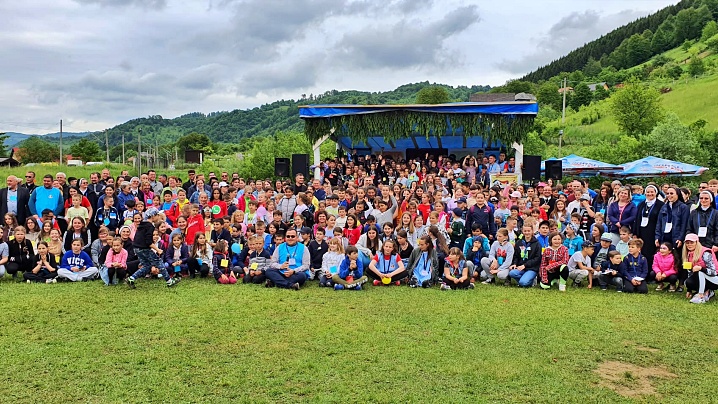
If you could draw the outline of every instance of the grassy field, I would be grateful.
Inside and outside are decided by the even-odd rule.
[[[102,286],[99,282],[49,285],[15,283],[7,277],[0,282],[0,354],[3,359],[2,402],[275,402],[279,401],[388,402],[426,401],[431,402],[558,402],[705,401],[713,397],[718,371],[714,331],[718,325],[716,304],[692,305],[678,296],[653,292],[646,297],[580,289],[566,292],[510,289],[499,286],[482,286],[473,291],[417,290],[397,287],[337,292],[312,285],[298,292],[243,285],[219,286],[210,280],[186,281],[169,290],[159,281],[139,280],[137,290]]]

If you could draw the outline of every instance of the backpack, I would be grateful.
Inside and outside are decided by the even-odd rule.
[[[304,226],[309,227],[313,227],[314,223],[314,206],[309,204],[308,208],[302,211],[301,214],[304,220]]]

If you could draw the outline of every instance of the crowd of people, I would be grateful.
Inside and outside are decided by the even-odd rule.
[[[431,155],[407,161],[377,155],[363,156],[352,154],[324,161],[317,169],[318,177],[307,181],[302,173],[287,181],[244,179],[236,173],[198,173],[189,169],[186,180],[173,175],[159,175],[153,170],[131,178],[125,170],[114,178],[108,169],[92,173],[89,178],[67,178],[63,172],[45,175],[37,185],[34,171],[27,171],[24,180],[9,175],[6,188],[0,189],[0,214],[4,218],[0,232],[0,274],[29,282],[88,281],[100,278],[107,286],[124,282],[133,289],[140,279],[162,278],[170,288],[184,278],[213,277],[219,284],[245,283],[298,290],[309,281],[338,290],[361,290],[369,284],[377,287],[407,285],[414,288],[469,289],[494,283],[565,291],[568,286],[607,289],[623,293],[647,293],[649,286],[657,291],[685,293],[692,303],[708,303],[718,286],[718,215],[716,211],[717,180],[701,183],[698,192],[668,184],[623,185],[620,181],[607,182],[594,190],[583,180],[498,185],[490,180],[493,174],[514,172],[514,161],[503,154],[481,152],[461,158]]]

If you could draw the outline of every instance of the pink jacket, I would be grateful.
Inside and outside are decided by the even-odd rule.
[[[673,254],[669,254],[664,257],[660,252],[655,254],[652,269],[656,274],[662,273],[667,277],[678,273],[675,268],[674,258]]]
[[[114,250],[110,249],[107,254],[105,262],[105,266],[109,267],[113,263],[121,263],[124,268],[127,268],[126,260],[127,262],[128,252],[123,248],[120,253],[115,254]]]

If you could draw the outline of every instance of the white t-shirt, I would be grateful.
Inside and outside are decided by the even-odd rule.
[[[570,258],[567,265],[569,271],[578,270],[577,262],[582,262],[584,266],[591,268],[591,260],[590,256],[584,257],[580,251],[573,254]]]

